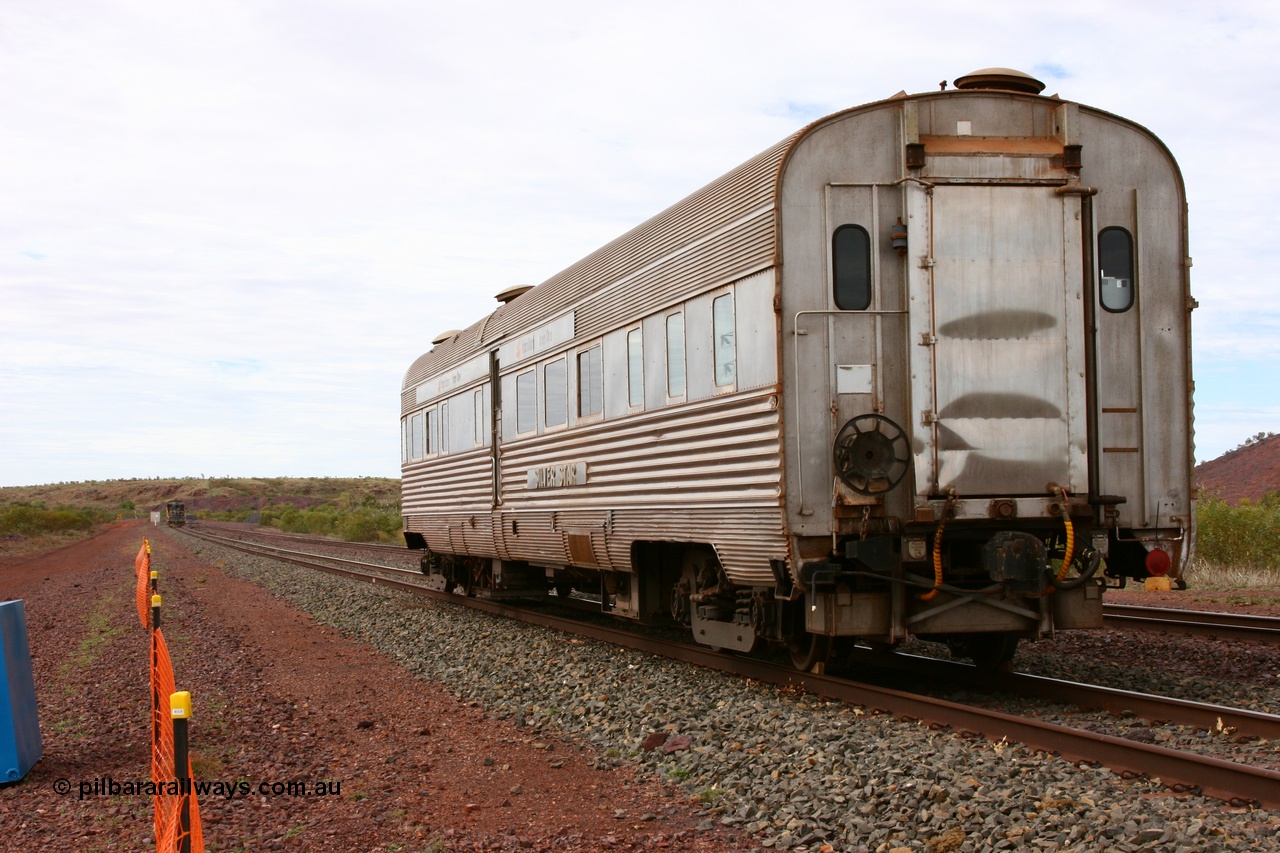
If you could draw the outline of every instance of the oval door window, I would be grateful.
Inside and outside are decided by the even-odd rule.
[[[1112,226],[1105,228],[1099,233],[1098,242],[1099,272],[1099,294],[1102,307],[1111,312],[1125,312],[1134,304],[1136,285],[1132,236],[1125,228]]]
[[[836,228],[832,238],[832,261],[834,301],[838,308],[848,310],[865,310],[871,305],[871,262],[870,239],[867,231],[859,225],[846,224]]]

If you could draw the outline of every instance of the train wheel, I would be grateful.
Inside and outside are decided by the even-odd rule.
[[[832,644],[832,638],[822,635],[805,633],[788,641],[787,645],[792,665],[798,670],[806,672],[812,671],[819,667],[825,667],[831,652]]]
[[[831,637],[811,633],[806,630],[806,615],[803,598],[787,606],[786,619],[789,629],[783,638],[792,664],[797,670],[808,672],[820,667],[825,668],[831,653],[833,643]]]
[[[959,639],[950,640],[948,644],[953,657],[969,657],[978,669],[989,670],[1008,670],[1016,651],[1019,638],[1013,634],[1001,632],[967,634]]]

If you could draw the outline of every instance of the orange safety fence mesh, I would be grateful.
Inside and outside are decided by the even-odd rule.
[[[190,785],[181,786],[175,770],[175,745],[170,699],[176,688],[170,656],[162,630],[154,627],[150,629],[151,641],[150,672],[151,696],[151,738],[152,742],[151,773],[156,789],[154,800],[154,827],[157,853],[204,852],[197,795]],[[151,589],[149,544],[145,541],[135,563],[138,580],[138,608],[144,627],[150,627],[150,601]],[[188,758],[186,779],[193,779]],[[187,813],[185,822],[183,818],[184,805]]]
[[[141,625],[145,629],[149,627],[150,615],[150,550],[149,543],[145,538],[135,560],[135,569],[137,576],[137,603]]]

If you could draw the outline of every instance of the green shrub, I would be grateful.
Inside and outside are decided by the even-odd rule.
[[[99,510],[70,507],[57,507],[49,510],[40,504],[14,503],[0,509],[0,534],[17,534],[26,536],[91,530],[95,524],[110,520],[112,514]]]
[[[375,497],[367,495],[359,499],[345,493],[337,501],[302,510],[286,504],[262,509],[259,521],[259,525],[273,527],[284,531],[338,537],[348,541],[370,542],[387,541],[399,541],[402,529],[398,503],[380,505]]]
[[[378,540],[380,532],[375,516],[362,508],[345,516],[338,525],[338,532],[342,539],[349,541],[362,542],[374,542]]]
[[[1219,566],[1243,569],[1280,569],[1280,492],[1272,492],[1255,503],[1245,500],[1234,507],[1215,497],[1200,500],[1198,504],[1196,553],[1199,559]]]

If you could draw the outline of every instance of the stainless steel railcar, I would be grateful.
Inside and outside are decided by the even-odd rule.
[[[949,642],[955,652],[993,665],[1009,658],[1019,637],[1043,637],[1057,628],[1100,627],[1103,580],[1182,574],[1193,543],[1189,268],[1185,195],[1177,163],[1159,140],[1134,122],[1041,92],[1039,81],[1009,69],[986,69],[937,92],[897,96],[822,118],[538,286],[505,291],[496,310],[466,330],[443,333],[409,369],[403,383],[403,509],[407,544],[424,549],[423,568],[440,586],[494,596],[585,590],[620,617],[684,621],[700,643],[742,651],[766,642],[788,646],[798,667],[820,663],[837,639],[892,645],[913,635]]]

